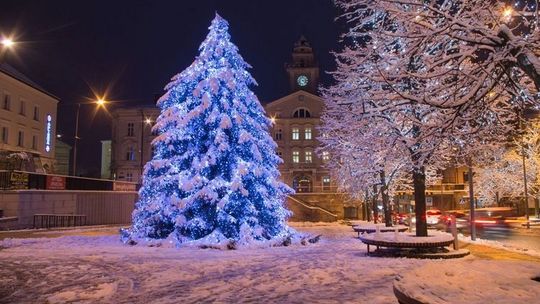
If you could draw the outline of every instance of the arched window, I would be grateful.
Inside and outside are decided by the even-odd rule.
[[[297,110],[296,110],[293,115],[293,118],[310,118],[311,116],[311,115],[308,109],[302,108]]]

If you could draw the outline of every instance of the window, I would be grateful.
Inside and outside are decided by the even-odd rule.
[[[37,136],[35,135],[33,135],[32,140],[32,148],[33,150],[37,150]]]
[[[133,147],[129,147],[126,152],[126,160],[131,161],[135,160],[135,154],[134,149]]]
[[[293,151],[292,153],[292,157],[293,163],[299,163],[299,151]]]
[[[7,127],[2,127],[2,131],[1,136],[2,143],[7,144],[8,142],[8,137],[9,131]]]
[[[322,158],[323,162],[325,162],[329,160],[329,153],[327,151],[323,151],[322,154]]]
[[[24,100],[20,100],[20,107],[19,114],[25,116],[26,114],[26,104]]]
[[[19,131],[18,134],[18,140],[17,145],[21,147],[25,146],[24,145],[24,133],[23,131]]]
[[[305,151],[305,163],[312,163],[312,151]]]
[[[323,176],[322,181],[323,186],[323,190],[326,191],[330,190],[330,177],[328,176]]]
[[[309,110],[303,108],[296,110],[293,114],[293,118],[310,118],[311,116]]]
[[[276,154],[280,157],[282,157],[282,151],[277,151]]]
[[[310,127],[306,127],[304,131],[305,131],[305,139],[307,140],[311,140],[312,138],[312,128]]]
[[[130,172],[129,171],[126,175],[126,180],[130,182],[133,181],[133,174]]]
[[[127,126],[127,136],[134,136],[134,123],[128,123]]]
[[[282,129],[278,129],[275,133],[275,140],[278,141],[282,140]]]
[[[11,106],[11,96],[9,94],[5,94],[4,96],[3,105],[3,109],[8,110],[10,110]]]
[[[298,140],[300,139],[299,136],[300,138],[299,133],[299,128],[292,128],[292,140]]]
[[[38,106],[34,106],[33,118],[35,121],[39,121],[39,108]]]

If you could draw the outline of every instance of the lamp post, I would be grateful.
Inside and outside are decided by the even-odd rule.
[[[88,104],[95,104],[99,107],[105,106],[107,102],[102,98],[100,98],[95,101],[90,103],[77,103],[76,117],[75,126],[74,142],[73,153],[73,160],[72,175],[76,177],[77,161],[77,152],[78,140],[80,139],[78,135],[80,110],[81,106],[81,105]]]
[[[145,126],[147,125],[151,125],[152,121],[152,120],[144,115],[144,111],[145,110],[141,109],[141,135],[140,140],[141,138],[140,153],[140,172],[139,183],[142,183],[142,179],[144,168],[144,162],[143,158],[144,154],[144,142],[145,138],[144,136]]]

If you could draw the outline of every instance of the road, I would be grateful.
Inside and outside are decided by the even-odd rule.
[[[540,227],[533,227],[530,229],[523,228],[505,229],[494,229],[483,231],[478,231],[477,237],[483,239],[497,241],[506,245],[518,248],[525,248],[531,250],[540,251]],[[465,236],[470,234],[464,233]]]

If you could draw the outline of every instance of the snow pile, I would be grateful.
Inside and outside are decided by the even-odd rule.
[[[540,276],[540,267],[539,263],[510,261],[474,260],[466,259],[459,262],[453,261],[447,261],[435,264],[429,263],[421,267],[399,275],[394,283],[395,287],[407,296],[417,300],[421,303],[439,304],[454,303],[467,303],[472,304],[489,303],[493,304],[500,303],[538,303],[538,294],[540,290],[540,283],[532,279]]]

